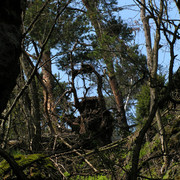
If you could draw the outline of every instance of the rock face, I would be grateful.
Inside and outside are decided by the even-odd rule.
[[[21,51],[21,23],[22,25],[21,19],[21,15],[22,11],[21,6],[21,0],[8,0],[4,1],[0,1],[0,114],[5,109],[7,102],[12,91],[16,83],[16,79],[19,73],[19,58]]]

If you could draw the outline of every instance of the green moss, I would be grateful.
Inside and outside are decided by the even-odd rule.
[[[1,160],[0,167],[0,178],[4,173],[5,172],[10,168],[10,167],[8,163],[4,160],[2,162]]]
[[[140,152],[140,159],[147,155],[149,152],[150,154],[150,147],[149,149],[150,145],[150,142],[146,142]]]
[[[64,174],[65,178],[66,177],[70,176],[70,173],[66,172]]]
[[[15,161],[17,162],[19,166],[24,167],[22,166],[26,166],[28,167],[24,169],[24,173],[30,178],[40,177],[42,178],[46,176],[47,172],[49,172],[55,169],[52,162],[51,162],[49,158],[44,158],[44,155],[42,154],[33,154],[25,155],[19,154],[14,156]],[[5,176],[11,176],[12,172],[9,165],[6,161],[7,160],[4,160],[0,162],[0,179],[4,177]]]
[[[70,178],[70,180],[109,180],[111,179],[103,175],[91,176],[86,176],[88,177],[78,175],[78,176]]]

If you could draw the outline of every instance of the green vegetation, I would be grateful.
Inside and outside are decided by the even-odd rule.
[[[95,176],[97,175],[93,176],[82,176],[78,175],[78,176],[71,178],[68,179],[71,180],[109,180],[111,179],[106,177],[106,176],[101,175]],[[68,173],[64,173],[65,176],[68,177]]]
[[[13,156],[15,160],[22,169],[29,179],[44,178],[44,179],[48,178],[48,174],[53,172],[54,170],[55,172],[55,168],[52,162],[50,159],[41,154],[31,154],[27,155],[17,154]],[[13,174],[13,173],[9,165],[6,160],[4,160],[0,162],[0,176],[5,179],[9,179],[14,177]]]
[[[134,4],[119,0],[21,0],[15,1],[0,1],[0,128],[0,179],[7,180],[13,179],[52,180],[118,180],[161,179],[176,180],[180,179],[180,75],[178,46],[180,38],[180,26],[179,19],[180,5],[179,0],[170,1],[164,0],[156,1],[134,0]]]

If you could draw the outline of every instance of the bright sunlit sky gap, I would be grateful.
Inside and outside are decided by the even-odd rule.
[[[135,32],[134,30],[135,39],[133,43],[138,44],[139,44],[139,49],[141,53],[146,55],[145,40],[145,38],[142,23],[140,17],[140,10],[133,0],[124,0],[126,1],[119,0],[118,2],[118,6],[123,8],[123,10],[119,11],[116,16],[120,16],[124,23],[126,23],[131,27],[137,30]],[[159,50],[159,63],[163,66],[162,70],[165,75],[169,67],[169,62],[170,58],[169,51],[169,46],[163,42],[166,42],[162,40],[164,40],[163,34],[162,37],[160,44],[164,46]],[[55,60],[51,63],[53,64],[52,69],[53,73],[59,74],[60,75],[60,79],[63,83],[63,81],[68,82],[69,80],[67,75],[66,72],[60,71],[58,69],[55,64]],[[179,19],[179,15],[178,11],[173,11],[174,8],[172,7],[170,15],[171,15],[172,19]],[[178,60],[178,56],[174,66],[174,71],[176,71],[180,65],[180,61]],[[82,81],[78,78],[75,79],[76,84],[80,87],[82,87]],[[154,36],[153,26],[154,28],[154,24],[152,21],[151,25],[152,29],[151,33],[152,37],[152,41]],[[79,90],[78,93],[79,97],[83,97],[83,91]],[[179,50],[179,44],[180,46],[179,42],[174,49]],[[56,51],[52,51],[53,55],[57,53]],[[93,93],[91,94],[96,94],[96,88]]]
[[[126,22],[129,26],[134,28],[138,30],[135,31],[135,43],[140,45],[139,48],[141,52],[141,53],[146,55],[145,40],[142,24],[140,17],[140,12],[139,8],[135,3],[133,0],[128,0],[124,1],[120,0],[118,2],[118,6],[123,8],[124,9],[118,12],[120,13],[117,13],[117,16],[120,16],[124,22],[125,24]],[[170,59],[168,50],[168,46],[161,41],[164,48],[161,48],[163,49],[159,51],[159,64],[163,65],[165,70],[166,68],[167,70],[169,63],[169,59]],[[172,19],[179,19],[179,15],[178,11],[173,11],[174,7],[171,8],[171,13]],[[178,61],[178,57],[176,63],[175,61],[174,71],[176,71],[180,65],[180,61]],[[53,67],[53,72],[56,73],[57,73],[58,70],[56,66],[54,64]],[[63,74],[61,78],[67,80]],[[153,37],[154,33],[152,31],[152,39]],[[179,49],[178,47],[175,49]],[[53,52],[52,52],[53,54],[55,53]],[[61,74],[63,73],[62,71]],[[152,25],[153,27],[153,24]]]

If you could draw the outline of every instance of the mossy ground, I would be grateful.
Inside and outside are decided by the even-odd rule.
[[[55,171],[55,169],[52,162],[51,162],[49,158],[47,158],[42,154],[29,154],[27,155],[17,154],[13,156],[15,160],[22,169],[29,179],[33,179],[37,178],[42,179],[46,179],[46,178],[51,171]],[[0,179],[9,179],[14,178],[14,175],[12,170],[6,160],[2,160],[0,163]]]

